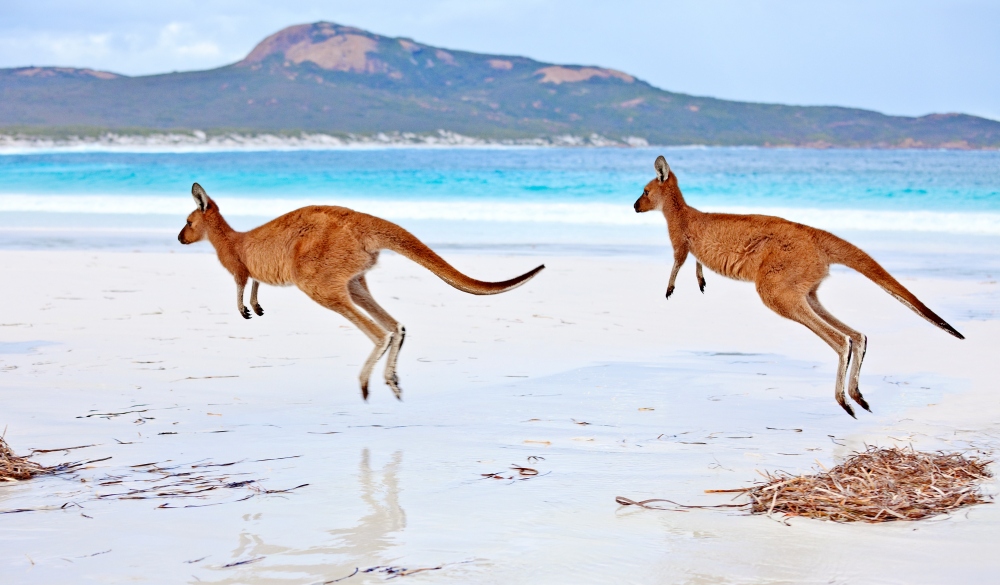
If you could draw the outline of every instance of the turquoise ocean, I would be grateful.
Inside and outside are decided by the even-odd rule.
[[[403,225],[434,246],[445,249],[540,254],[582,253],[666,255],[669,251],[662,215],[635,215],[631,205],[654,174],[653,161],[658,154],[666,155],[689,204],[704,210],[775,214],[832,231],[890,256],[898,269],[980,276],[997,271],[1000,236],[1000,152],[769,149],[749,148],[461,148],[357,148],[336,150],[206,151],[151,151],[25,150],[0,153],[0,249],[99,249],[183,250],[174,238],[194,204],[189,195],[192,181],[202,184],[236,228],[248,228],[305,204],[343,205],[378,215]],[[210,251],[205,244],[182,251]]]

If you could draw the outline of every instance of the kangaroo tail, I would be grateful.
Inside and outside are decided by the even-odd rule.
[[[374,221],[376,239],[373,243],[377,249],[388,249],[404,256],[429,270],[451,286],[464,292],[477,295],[491,295],[506,292],[516,288],[532,278],[546,266],[541,265],[522,275],[500,282],[488,282],[474,279],[464,274],[452,266],[412,234],[398,225],[379,218],[372,217]]]
[[[959,339],[964,339],[963,335],[925,305],[912,293],[900,283],[876,261],[861,249],[831,234],[826,234],[832,239],[827,243],[826,250],[831,262],[848,266],[870,279],[903,304],[928,321]]]

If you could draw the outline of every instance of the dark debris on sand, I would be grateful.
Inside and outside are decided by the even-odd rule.
[[[148,463],[130,466],[128,472],[115,475],[106,475],[97,479],[95,483],[100,488],[109,488],[95,495],[98,500],[196,499],[204,499],[209,496],[234,490],[249,490],[250,493],[234,501],[243,501],[259,495],[285,494],[310,485],[303,484],[287,489],[265,489],[260,484],[261,480],[248,478],[249,473],[219,470],[237,465],[243,461],[234,461],[225,463],[202,462],[191,464]],[[220,503],[177,505],[167,502],[157,507],[161,509],[202,507]],[[271,458],[275,460],[286,458]]]
[[[243,501],[260,495],[283,495],[308,486],[303,484],[285,489],[265,489],[258,479],[247,478],[248,473],[221,470],[243,462],[214,463],[202,461],[194,464],[168,465],[169,462],[132,465],[116,475],[104,474],[92,483],[97,489],[94,500],[135,500],[158,499],[180,500],[189,499],[204,500],[210,496],[239,490],[241,497],[233,501]],[[30,454],[68,451],[95,446],[89,445],[56,449],[37,449],[27,456],[17,456],[0,434],[0,483],[28,480],[39,476],[74,473],[93,463],[110,460],[111,457],[46,466],[30,460]],[[169,501],[157,508],[192,508],[225,503],[218,501],[200,504],[175,505]],[[0,510],[0,514],[59,509],[65,508],[65,503],[62,507],[52,506],[11,510]],[[256,462],[298,458],[294,456],[253,460]]]

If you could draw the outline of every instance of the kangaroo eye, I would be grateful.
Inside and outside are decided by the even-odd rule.
[[[643,194],[644,195],[648,195],[648,189],[644,189]]]

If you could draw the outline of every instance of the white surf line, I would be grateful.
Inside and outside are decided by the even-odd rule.
[[[655,214],[636,215],[629,200],[619,204],[600,202],[522,202],[487,200],[394,200],[342,198],[333,194],[328,197],[280,199],[216,196],[219,206],[233,216],[275,217],[306,205],[339,205],[393,220],[429,220],[631,226],[662,224],[662,219]],[[882,231],[933,232],[978,235],[1000,235],[1000,212],[952,212],[921,210],[907,211],[781,207],[708,206],[703,211],[773,215],[832,231]],[[0,212],[19,212],[187,216],[193,206],[185,196],[110,195],[22,195],[0,194]]]

